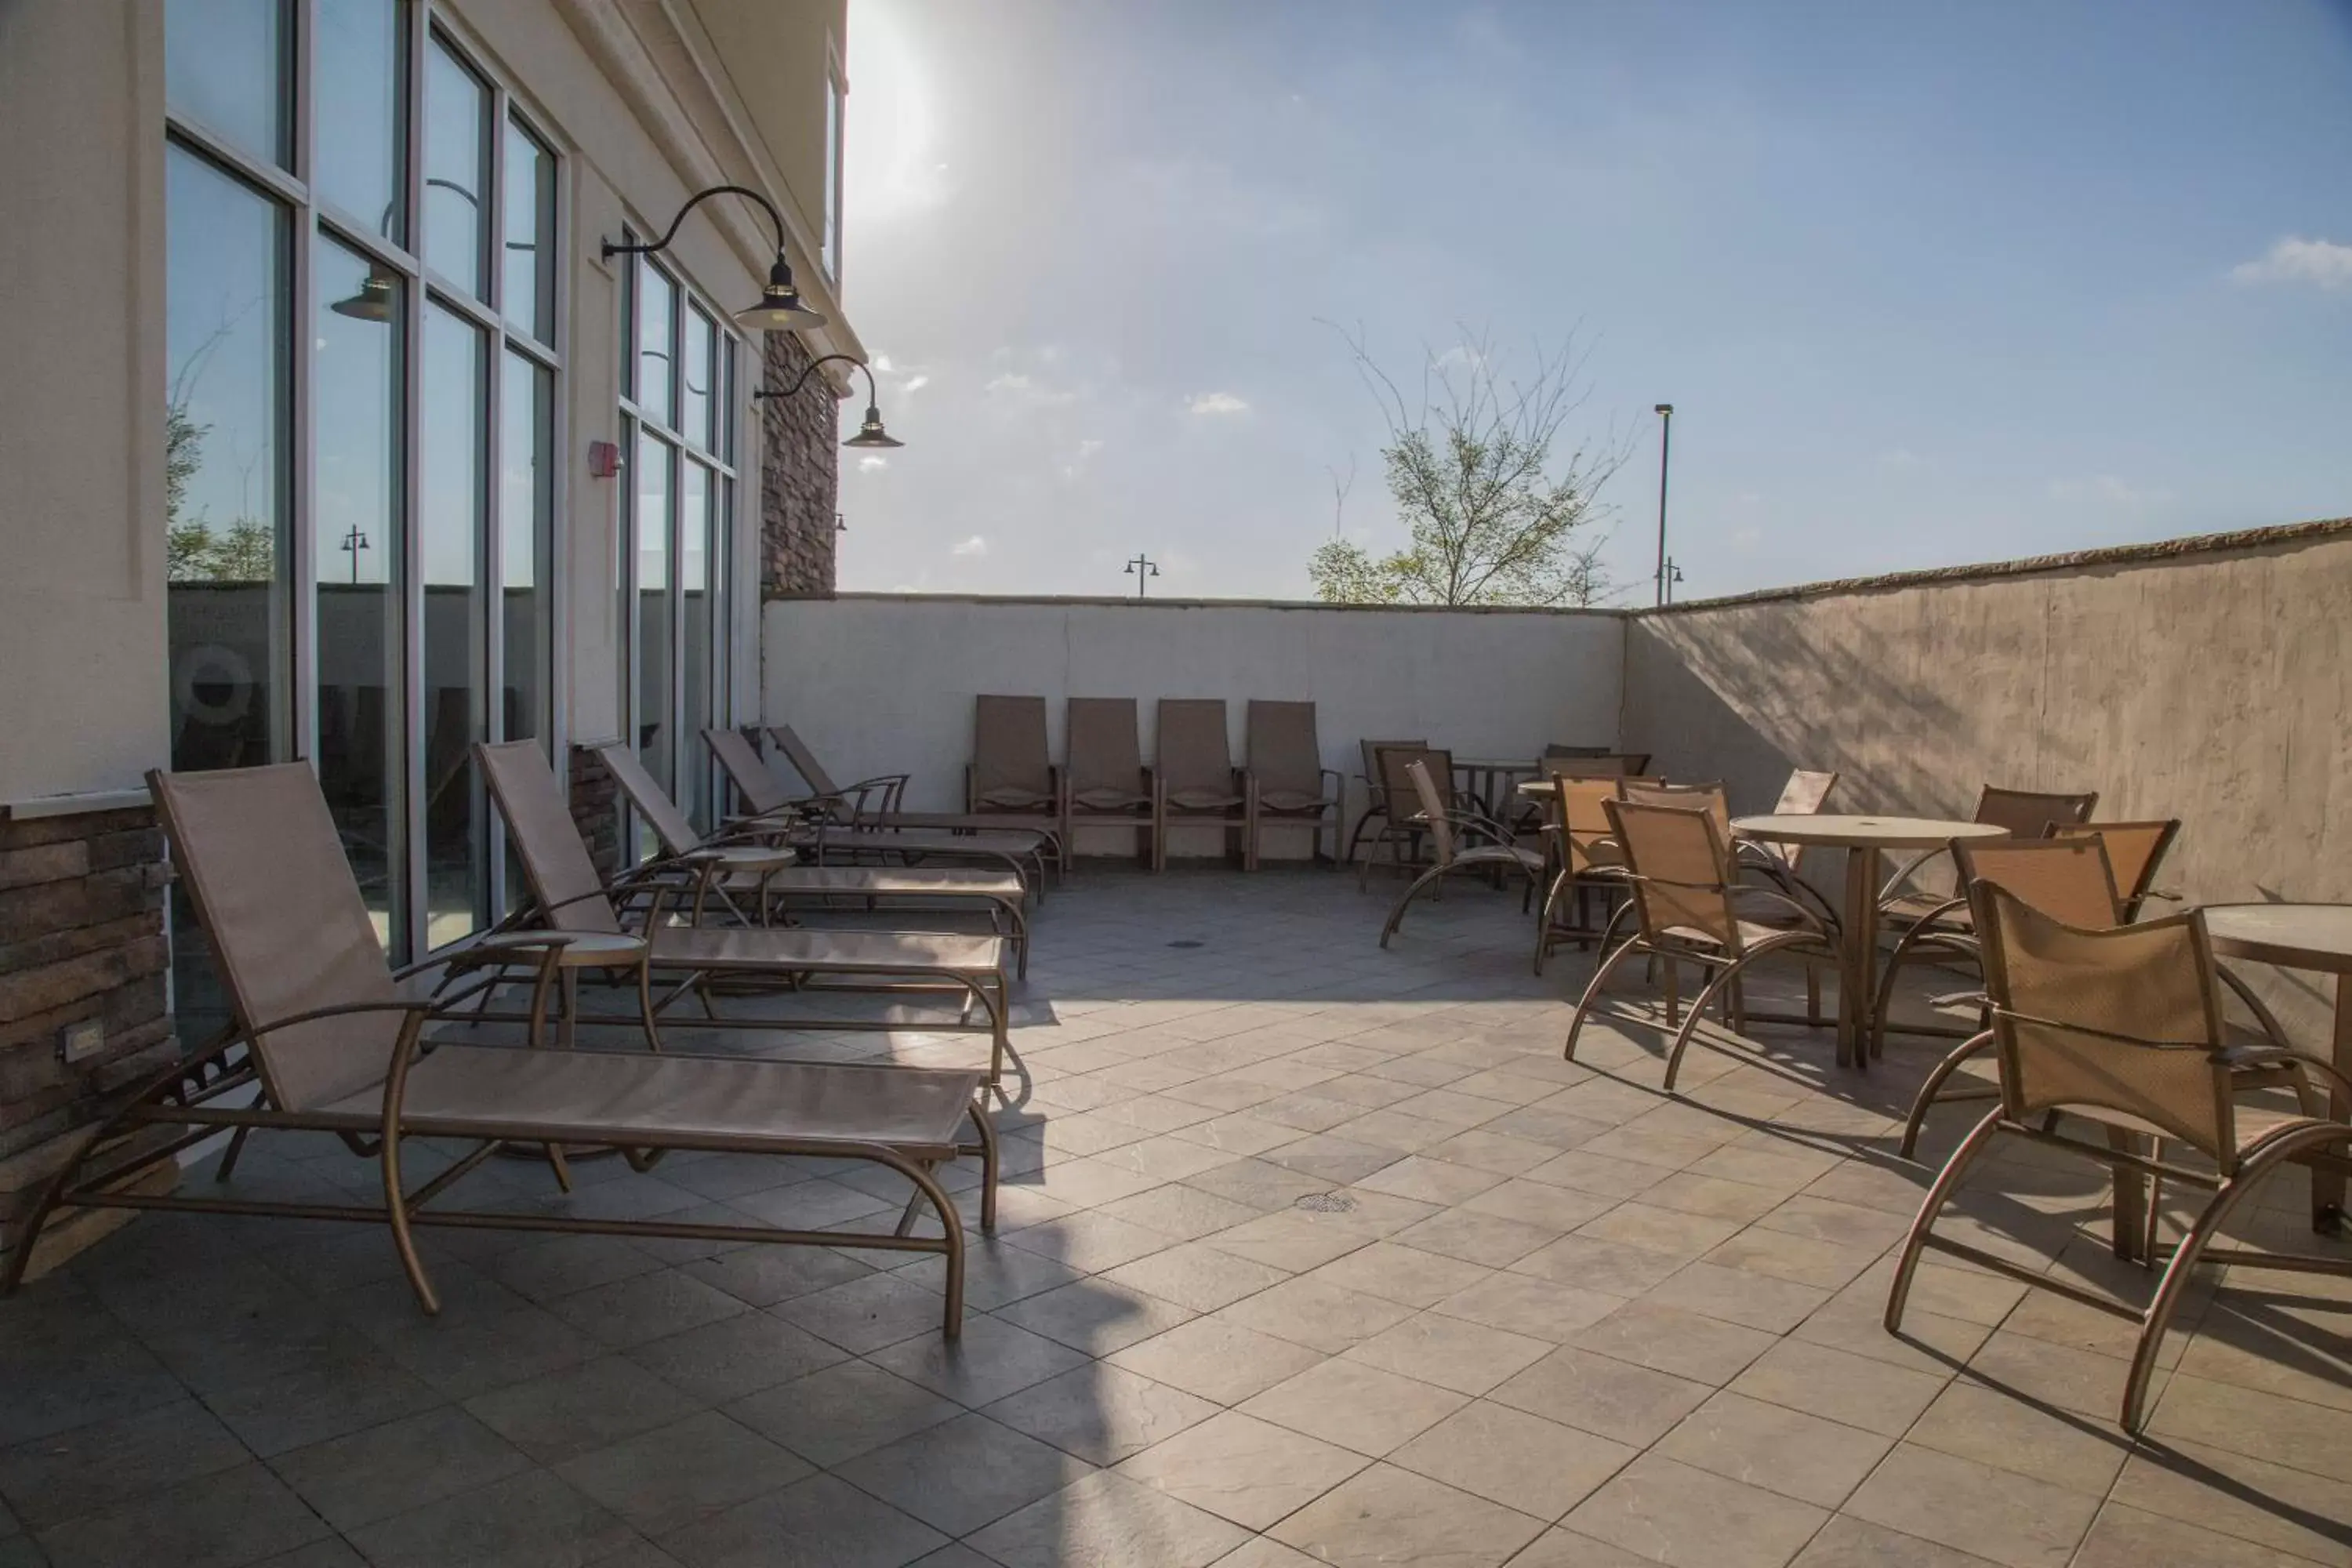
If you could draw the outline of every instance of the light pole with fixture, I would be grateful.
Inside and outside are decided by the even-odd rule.
[[[1138,576],[1137,597],[1140,600],[1148,596],[1148,579],[1160,575],[1160,568],[1144,554],[1139,554],[1126,563],[1126,574]]]
[[[761,387],[753,393],[754,400],[788,397],[798,393],[821,365],[836,361],[854,364],[866,376],[869,391],[869,404],[857,434],[842,442],[843,447],[859,448],[896,448],[905,444],[888,434],[878,413],[878,398],[870,367],[852,355],[834,353],[813,360],[790,386],[781,388]]]
[[[1662,605],[1667,602],[1669,595],[1668,575],[1669,564],[1666,550],[1668,465],[1670,449],[1671,419],[1674,412],[1673,405],[1662,403],[1654,406],[1654,411],[1661,418],[1661,453],[1659,491],[1659,514],[1655,581],[1656,603]]]
[[[359,581],[360,553],[372,548],[369,537],[366,532],[355,524],[341,540],[341,548],[351,556],[351,583],[355,586]]]
[[[1664,563],[1664,594],[1662,604],[1671,605],[1674,601],[1674,584],[1684,581],[1684,573],[1669,556]]]
[[[759,205],[770,218],[775,233],[776,253],[759,302],[732,315],[737,324],[753,331],[805,330],[826,324],[827,318],[808,307],[802,300],[793,281],[786,253],[786,228],[780,212],[766,195],[748,186],[724,184],[706,188],[688,198],[660,239],[646,244],[604,240],[601,253],[606,258],[621,254],[652,254],[668,247],[689,212],[703,201],[724,193],[743,196]]]

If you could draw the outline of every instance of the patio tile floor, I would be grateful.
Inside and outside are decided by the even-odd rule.
[[[1879,1327],[1889,1259],[1931,1169],[1894,1158],[1901,1116],[1935,1043],[1898,1041],[1868,1076],[1834,1068],[1828,1035],[1766,1027],[1744,1044],[1711,1029],[1664,1098],[1651,993],[1629,979],[1564,1063],[1559,1047],[1590,960],[1565,952],[1534,978],[1517,900],[1465,884],[1415,910],[1390,952],[1374,943],[1387,889],[1307,871],[1139,873],[1086,867],[1044,905],[1018,1013],[999,1236],[973,1241],[962,1342],[938,1337],[939,1259],[702,1243],[427,1231],[444,1314],[418,1314],[381,1232],[326,1224],[147,1215],[0,1308],[0,1568],[355,1563],[1018,1568],[1349,1565],[2058,1568],[2167,1563],[2352,1565],[2352,1281],[2241,1273],[2200,1289],[2165,1353],[2149,1440],[2133,1444],[2113,1424],[2130,1337],[2095,1314],[1961,1266],[1924,1268],[1903,1340]],[[650,1177],[584,1161],[568,1199],[536,1163],[495,1162],[457,1190],[577,1214],[681,1214],[854,1228],[905,1202],[903,1181],[868,1166],[728,1156],[669,1161]],[[2008,1154],[1960,1196],[1961,1223],[2011,1254],[2127,1295],[2150,1281],[2107,1258],[2095,1172]],[[720,1035],[673,1027],[673,1047],[930,1063],[978,1061],[982,1047],[894,1014],[898,1033]],[[232,1190],[365,1195],[374,1171],[330,1140],[264,1135],[247,1152]],[[2292,1235],[2304,1190],[2285,1178],[2248,1223]],[[1956,1107],[1934,1119],[1925,1157],[1940,1160],[1970,1115]]]

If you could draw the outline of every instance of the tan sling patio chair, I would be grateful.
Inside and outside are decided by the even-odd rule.
[[[654,1007],[658,1015],[690,991],[700,999],[711,1026],[820,1030],[983,1029],[991,1036],[990,1084],[1001,1082],[1010,1007],[1005,966],[1009,943],[995,935],[669,924],[659,892],[635,933],[625,930],[614,894],[629,892],[662,869],[661,863],[632,871],[624,885],[608,889],[591,861],[551,769],[534,741],[475,745],[479,766],[520,858],[534,905],[510,918],[597,940],[631,935],[649,943],[650,970],[684,977]],[[952,1025],[822,1016],[740,1018],[719,1015],[715,996],[721,990],[961,994],[964,1004]],[[563,971],[568,1018],[592,1021],[576,1010],[576,968]],[[976,1008],[985,1022],[969,1022]]]
[[[1208,826],[1219,827],[1228,843],[1245,833],[1244,794],[1232,760],[1223,700],[1161,699],[1158,700],[1154,773],[1158,791],[1154,801],[1153,869],[1166,869],[1169,831],[1174,826]]]
[[[1405,762],[1405,770],[1420,808],[1415,818],[1428,834],[1433,848],[1433,863],[1416,877],[1391,909],[1381,932],[1380,944],[1383,949],[1400,926],[1409,905],[1423,890],[1442,891],[1443,878],[1459,871],[1517,871],[1531,890],[1539,883],[1546,860],[1541,853],[1517,844],[1503,826],[1467,809],[1452,805],[1435,781],[1428,760],[1438,753],[1424,752]],[[1465,843],[1461,840],[1474,836],[1486,842]]]
[[[1970,886],[2000,1068],[2000,1101],[1954,1151],[1925,1196],[1900,1254],[1884,1316],[1888,1332],[1900,1332],[1912,1279],[1923,1250],[1932,1248],[2139,1325],[2121,1403],[2119,1424],[2136,1436],[2143,1426],[2147,1385],[2165,1331],[2199,1262],[2338,1274],[2352,1273],[2346,1258],[2214,1247],[2212,1242],[2239,1204],[2281,1163],[2352,1164],[2352,1123],[2309,1112],[2343,1077],[2330,1064],[2271,1047],[2232,1048],[2224,1033],[2210,943],[2198,913],[2103,930],[2077,928],[2042,913],[1997,883],[1981,878]],[[2142,1175],[2188,1184],[2213,1194],[2171,1253],[2144,1312],[2037,1266],[1933,1233],[1945,1205],[1996,1137],[2005,1135],[2077,1155],[2117,1173],[2116,1241],[2144,1232]],[[2245,1067],[2285,1068],[2299,1074],[2305,1114],[2238,1103],[2236,1075]],[[2162,1141],[2184,1142],[2212,1163],[2207,1169],[2166,1160]]]
[[[1808,909],[1780,895],[1738,883],[1729,849],[1708,811],[1611,800],[1604,805],[1628,864],[1635,931],[1605,955],[1575,1008],[1563,1053],[1572,1061],[1576,1040],[1612,972],[1636,953],[1664,963],[1666,1026],[1678,1028],[1667,1053],[1664,1088],[1672,1093],[1682,1058],[1708,1002],[1721,994],[1727,1022],[1734,1033],[1744,1033],[1749,1019],[1739,984],[1745,969],[1760,957],[1784,953],[1811,967],[1834,966],[1840,959],[1830,932]],[[1692,1001],[1688,1019],[1679,1019],[1677,966],[1684,962],[1697,963],[1709,976]],[[1768,914],[1757,907],[1765,901],[1774,906]]]
[[[1059,867],[1062,826],[1057,813],[909,811],[903,807],[904,791],[910,774],[882,775],[837,788],[810,748],[790,725],[766,726],[765,734],[814,792],[806,804],[825,806],[828,821],[861,829],[928,828],[970,831],[1027,831],[1046,836],[1050,856]]]
[[[1806,847],[1741,839],[1735,850],[1744,868],[1752,868],[1790,897],[1804,901],[1834,927],[1839,917],[1833,905],[1801,876]],[[1821,814],[1840,779],[1838,772],[1792,770],[1769,814],[1776,816],[1810,816]]]
[[[730,827],[772,834],[789,842],[802,833],[823,862],[874,857],[912,863],[930,859],[980,862],[1031,878],[1042,901],[1045,891],[1045,866],[1055,848],[1052,835],[1012,826],[1001,831],[964,832],[938,827],[858,826],[834,823],[821,807],[813,811],[793,797],[744,736],[730,728],[705,729],[703,737],[746,810]]]
[[[1244,775],[1245,869],[1259,868],[1262,835],[1267,827],[1306,827],[1310,831],[1313,858],[1324,865],[1336,864],[1343,784],[1339,773],[1322,767],[1313,702],[1250,700],[1245,714],[1246,765]],[[1327,857],[1322,847],[1327,828],[1331,837],[1332,853]]]
[[[300,763],[148,778],[184,882],[231,1002],[234,1020],[223,1035],[144,1082],[97,1128],[40,1195],[27,1235],[59,1207],[148,1208],[383,1224],[424,1311],[438,1312],[438,1300],[412,1234],[418,1225],[930,1252],[945,1255],[944,1334],[961,1331],[965,1242],[955,1205],[933,1173],[964,1152],[982,1158],[981,1228],[994,1229],[997,1152],[978,1072],[624,1052],[539,1050],[444,1041],[425,1050],[423,1031],[466,999],[462,992],[430,1000],[404,991],[390,972],[314,774]],[[872,1162],[907,1177],[916,1192],[895,1231],[881,1234],[433,1206],[438,1197],[506,1144],[618,1150],[640,1172],[673,1151],[712,1151]],[[329,1132],[381,1166],[381,1206],[140,1191],[124,1184],[224,1129]],[[404,1180],[403,1142],[416,1137],[473,1141],[478,1146],[420,1184]],[[32,1248],[12,1250],[0,1290],[14,1290]],[[911,1234],[924,1205],[939,1216],[940,1237]]]
[[[1134,830],[1139,861],[1156,865],[1157,814],[1155,779],[1141,761],[1137,707],[1133,698],[1068,698],[1066,708],[1067,765],[1062,774],[1061,813],[1066,834],[1074,835],[1078,826],[1124,826]]]
[[[643,766],[631,748],[617,742],[593,749],[640,816],[653,828],[667,857],[677,862],[693,879],[692,907],[697,924],[713,897],[753,923],[768,926],[775,910],[890,908],[894,910],[950,909],[978,912],[1015,946],[1018,973],[1025,977],[1029,943],[1024,880],[1014,873],[968,868],[834,867],[802,865],[794,847],[724,842],[703,837]]]
[[[1607,813],[1607,802],[1622,798],[1625,781],[1622,776],[1583,777],[1551,772],[1553,790],[1544,803],[1549,820],[1545,826],[1548,887],[1538,923],[1533,972],[1540,975],[1545,960],[1555,948],[1571,943],[1583,948],[1605,938],[1605,928],[1593,925],[1591,908],[1596,897],[1603,903],[1625,891],[1626,862]],[[1572,922],[1565,918],[1571,900],[1577,915]]]
[[[1397,748],[1415,754],[1429,748],[1426,739],[1397,740],[1360,740],[1363,771],[1360,776],[1367,795],[1367,805],[1351,833],[1346,858],[1353,863],[1366,829],[1377,822],[1372,846],[1366,853],[1364,865],[1367,872],[1371,857],[1392,834],[1402,834],[1409,844],[1416,836],[1398,824],[1408,821],[1417,809],[1408,787],[1391,795],[1391,784],[1404,784],[1403,775],[1400,770],[1392,780],[1381,763],[1381,752]],[[1364,884],[1364,873],[1360,872],[1360,889]]]
[[[976,697],[973,752],[965,781],[966,810],[971,813],[1001,812],[1048,815],[1057,810],[1059,795],[1057,771],[1051,763],[1045,699],[1041,696],[983,695]]]

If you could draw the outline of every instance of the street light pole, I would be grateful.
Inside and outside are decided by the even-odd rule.
[[[1673,405],[1663,403],[1654,406],[1654,411],[1661,418],[1661,443],[1657,558],[1655,572],[1655,602],[1662,606],[1667,601],[1667,567],[1666,546],[1668,472]]]
[[[1160,568],[1144,554],[1139,554],[1126,563],[1125,572],[1138,577],[1137,595],[1139,600],[1148,596],[1148,580],[1160,574]]]

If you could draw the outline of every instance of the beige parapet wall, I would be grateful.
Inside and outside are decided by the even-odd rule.
[[[2101,818],[2181,817],[2185,827],[2160,880],[2195,901],[2352,900],[2352,519],[1983,567],[1816,586],[1637,614],[1626,621],[1622,741],[1670,777],[1723,777],[1738,809],[1765,807],[1792,765],[1841,772],[1834,809],[1968,814],[1979,784],[2099,792]],[[2307,1036],[2326,1027],[2324,978],[2282,974],[2264,987],[2295,1010],[2287,1022]]]
[[[899,771],[914,775],[906,798],[910,808],[959,808],[977,693],[1046,696],[1054,760],[1064,760],[1064,700],[1070,696],[1136,698],[1146,763],[1151,760],[1154,702],[1160,698],[1224,698],[1234,760],[1243,762],[1244,708],[1249,698],[1315,700],[1323,763],[1350,780],[1349,818],[1358,807],[1359,740],[1425,736],[1464,756],[1532,756],[1547,741],[1607,746],[1616,740],[1622,629],[1614,613],[1408,610],[1255,602],[1136,601],[851,595],[830,600],[775,600],[765,607],[764,710],[769,722],[791,722],[839,781]],[[1097,829],[1079,852],[1128,853],[1133,835]],[[1288,832],[1268,839],[1268,857],[1305,853],[1304,836]],[[1215,834],[1201,829],[1197,845],[1180,834],[1178,853],[1213,853]]]

